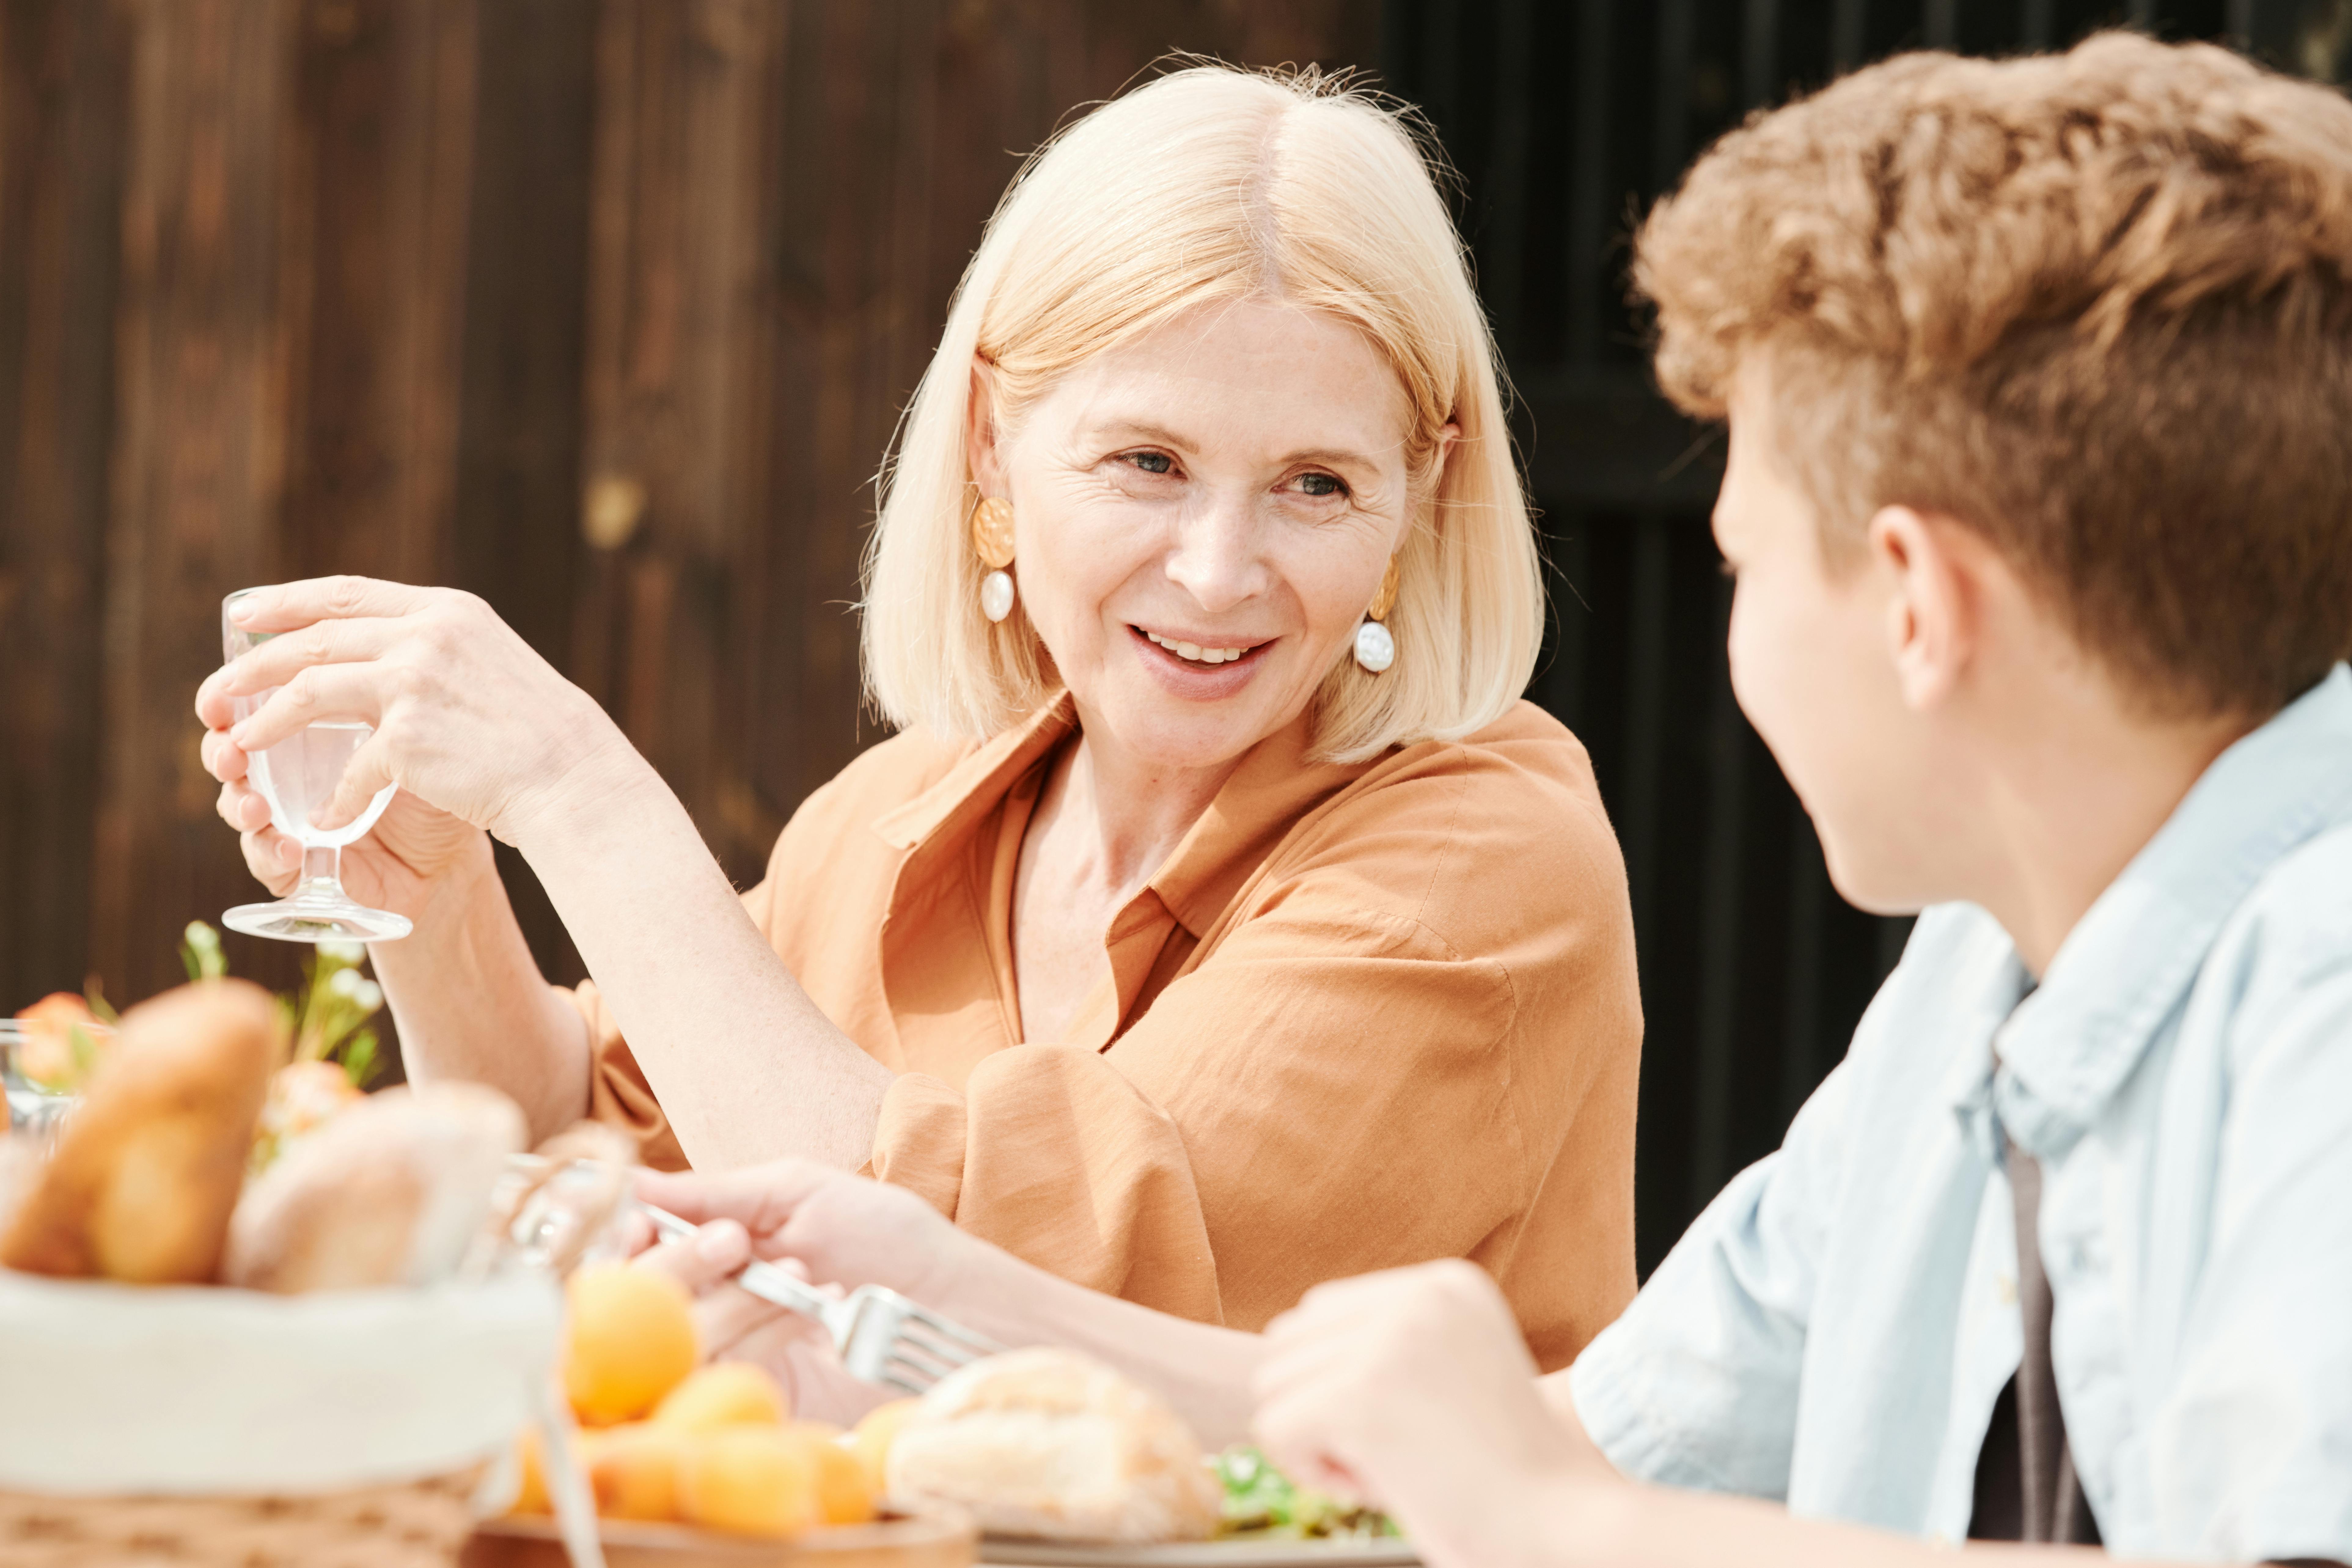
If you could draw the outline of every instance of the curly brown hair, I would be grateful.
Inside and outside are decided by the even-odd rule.
[[[1984,533],[2046,595],[2078,640],[2149,709],[2172,713],[2273,712],[2352,651],[2352,103],[2332,89],[2271,73],[2224,49],[2105,32],[2063,54],[1993,61],[1927,53],[1895,58],[1747,123],[1715,143],[1640,229],[1633,279],[1657,310],[1656,371],[1664,391],[1688,413],[1721,417],[1738,365],[1752,356],[1765,368],[1776,438],[1793,477],[1821,507],[1823,552],[1833,570],[1854,561],[1869,515],[1888,503],[1946,512]]]

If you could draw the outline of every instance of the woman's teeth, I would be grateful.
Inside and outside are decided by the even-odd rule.
[[[1235,660],[1250,650],[1241,647],[1205,647],[1194,643],[1172,640],[1145,630],[1144,635],[1153,643],[1174,653],[1184,660],[1213,665]]]

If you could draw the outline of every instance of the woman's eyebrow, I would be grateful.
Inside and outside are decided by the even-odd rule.
[[[1145,422],[1115,418],[1095,426],[1094,433],[1097,437],[1118,440],[1138,440],[1190,452],[1196,449],[1196,444],[1185,437],[1160,426]]]
[[[1196,451],[1198,444],[1179,434],[1145,421],[1118,419],[1106,422],[1093,428],[1095,437],[1114,441],[1138,440],[1190,453]],[[1280,467],[1288,467],[1303,463],[1322,464],[1338,467],[1376,468],[1378,460],[1369,454],[1346,447],[1319,447],[1293,451],[1277,459]]]

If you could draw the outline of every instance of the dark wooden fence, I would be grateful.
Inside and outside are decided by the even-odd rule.
[[[748,879],[796,802],[876,735],[858,710],[852,600],[871,475],[979,229],[1024,149],[1173,47],[1250,61],[1370,66],[1429,110],[1464,175],[1462,215],[1522,402],[1522,439],[1555,565],[1555,638],[1533,691],[1590,742],[1632,868],[1648,1009],[1640,1198],[1645,1265],[1733,1169],[1767,1148],[1832,1061],[1902,934],[1835,899],[1809,827],[1731,700],[1721,659],[1724,589],[1703,524],[1719,454],[1651,390],[1621,278],[1629,216],[1745,110],[1891,49],[1930,43],[1989,51],[2060,43],[2106,22],[2253,40],[2280,59],[2330,75],[2352,36],[2352,0],[0,0],[0,1008],[99,973],[119,997],[167,984],[179,926],[250,895],[232,838],[214,817],[187,701],[217,657],[217,599],[243,584],[346,569],[473,588],[609,708],[679,791],[730,872]],[[508,865],[528,931],[551,975],[576,977],[579,963],[524,868]],[[238,971],[289,981],[291,950],[231,938]]]

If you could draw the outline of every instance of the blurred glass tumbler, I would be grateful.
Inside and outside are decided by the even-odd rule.
[[[412,923],[400,914],[364,907],[349,897],[340,879],[340,851],[369,832],[394,796],[397,785],[386,784],[352,823],[329,832],[310,826],[310,814],[332,797],[349,761],[373,733],[371,725],[352,720],[315,722],[250,759],[247,784],[268,803],[277,830],[302,845],[304,855],[299,882],[285,900],[235,907],[222,916],[227,928],[248,935],[307,942],[335,939],[374,942],[394,940],[410,934]],[[232,662],[275,634],[247,632],[229,620],[229,609],[251,588],[226,595],[222,613],[225,662]],[[278,689],[234,699],[235,718],[240,722],[260,708]]]
[[[0,1082],[5,1082],[8,1133],[46,1145],[77,1100],[79,1089],[113,1031],[102,1025],[81,1024],[69,1028],[57,1024],[0,1018]]]

